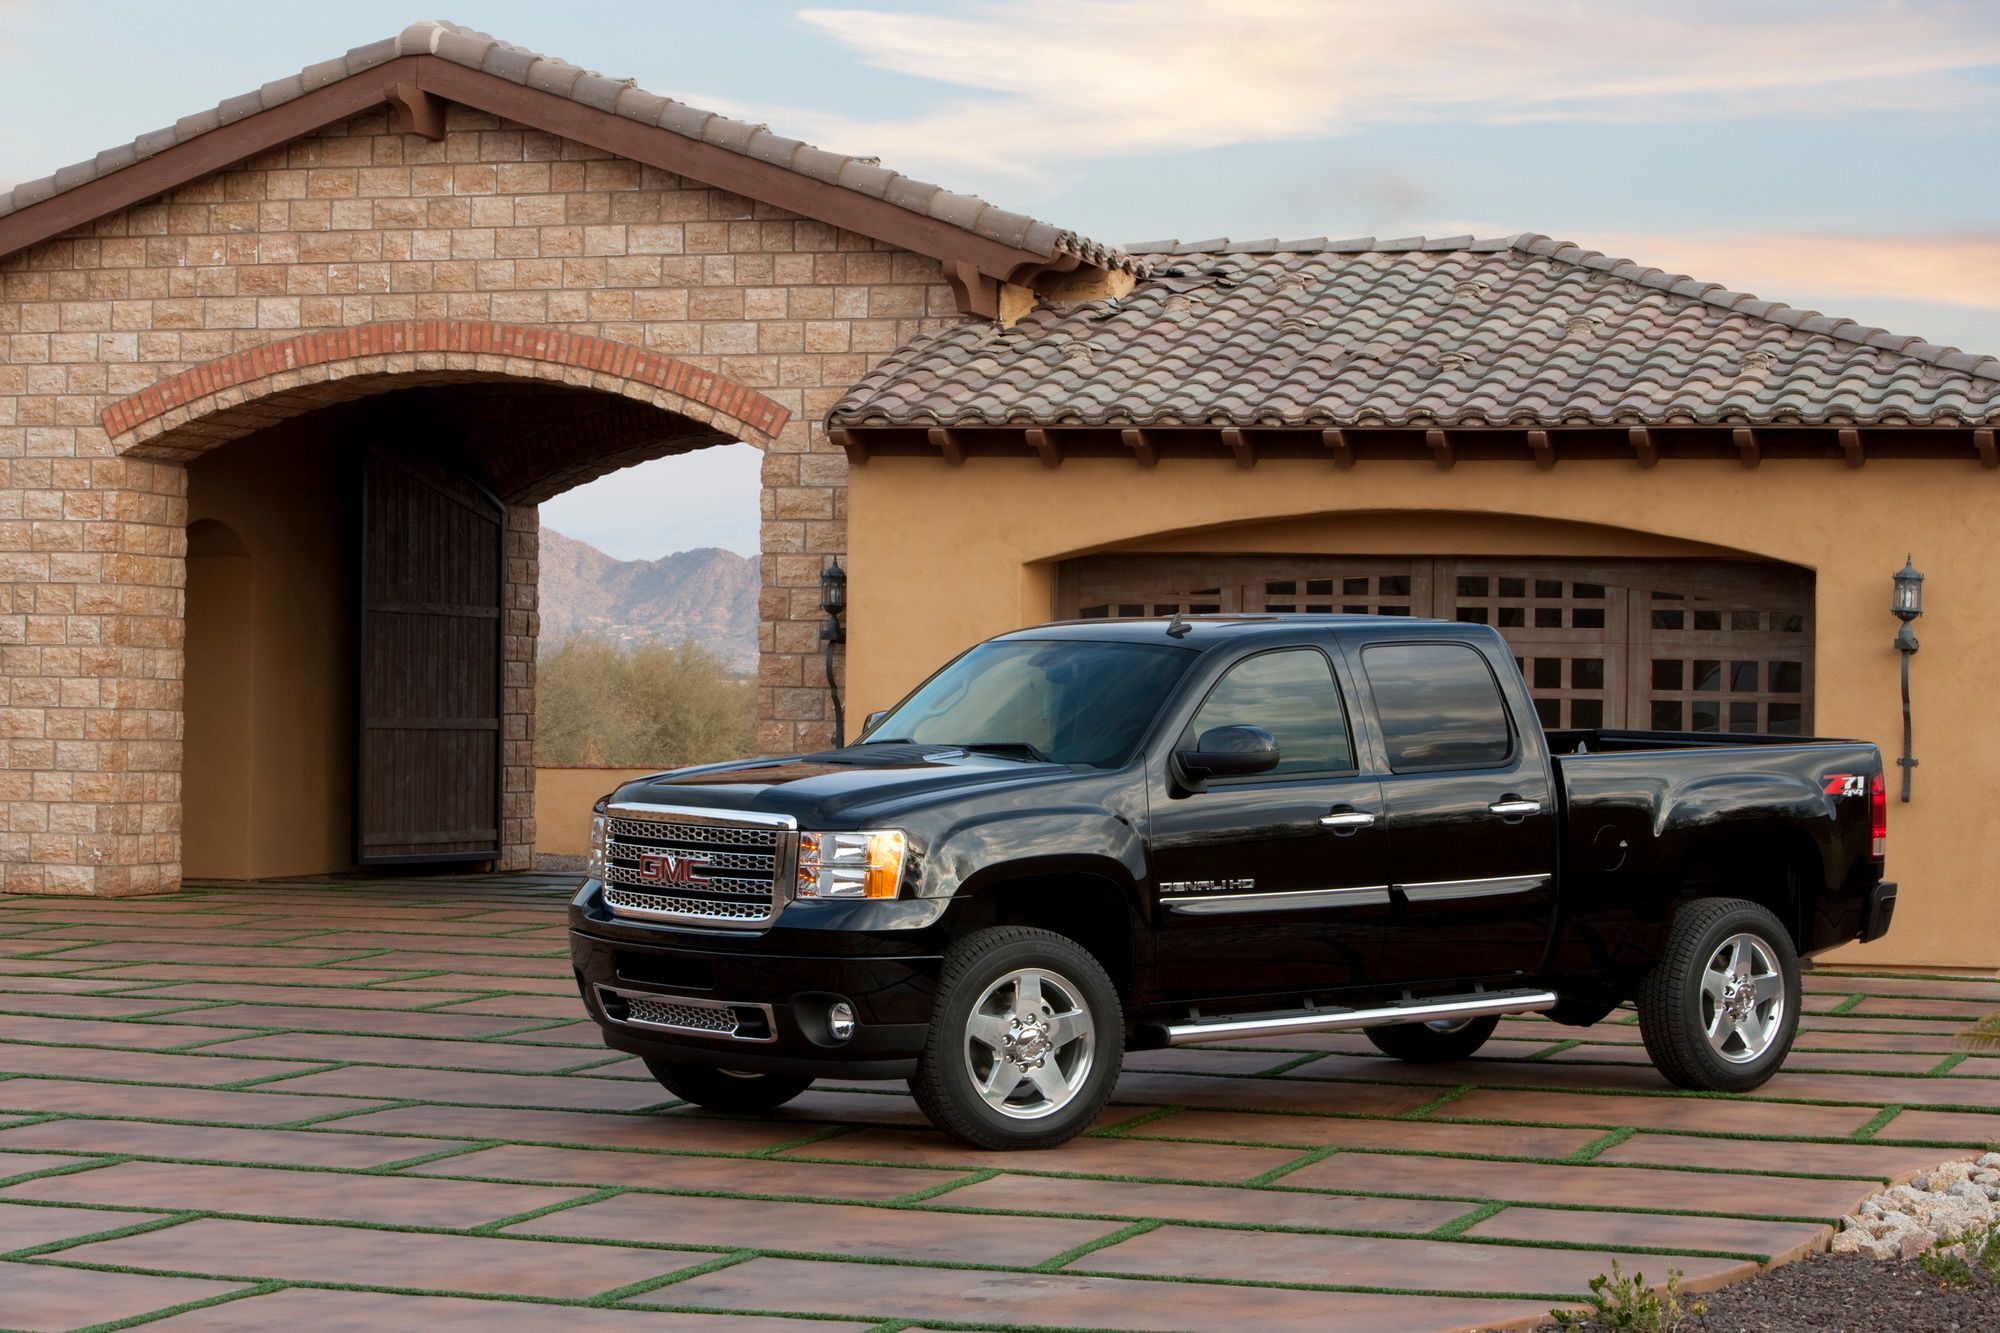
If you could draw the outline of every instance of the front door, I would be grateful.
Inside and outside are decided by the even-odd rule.
[[[1357,670],[1366,679],[1381,753],[1370,761],[1380,770],[1386,818],[1384,842],[1391,862],[1401,930],[1392,958],[1408,973],[1396,980],[1501,979],[1538,972],[1553,928],[1558,819],[1549,758],[1532,717],[1513,718],[1495,663],[1471,643],[1432,639],[1416,642],[1371,642],[1359,646]]]
[[[1279,768],[1253,777],[1210,781],[1200,793],[1183,793],[1164,770],[1153,777],[1148,820],[1159,984],[1171,996],[1215,994],[1218,978],[1230,978],[1235,994],[1309,995],[1369,981],[1392,920],[1380,787],[1375,778],[1360,771],[1341,684],[1346,668],[1317,643],[1301,643],[1259,651],[1230,665],[1207,692],[1180,732],[1183,748],[1216,726],[1249,725],[1269,730],[1280,745]]]
[[[373,448],[365,459],[361,512],[362,550],[359,647],[356,860],[363,865],[492,860],[499,855],[500,819],[504,508],[481,487],[442,464]]]

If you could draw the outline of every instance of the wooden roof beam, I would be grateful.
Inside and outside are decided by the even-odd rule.
[[[1157,442],[1150,432],[1137,428],[1128,428],[1120,430],[1120,438],[1125,447],[1132,451],[1138,464],[1143,468],[1151,469],[1157,466],[1159,459]]]
[[[1848,467],[1860,468],[1866,460],[1859,429],[1854,428],[1842,428],[1837,431],[1837,440]]]
[[[927,432],[927,437],[931,445],[939,450],[946,462],[954,466],[961,466],[965,463],[966,454],[962,438],[957,432],[947,428],[930,428]]]
[[[395,132],[413,134],[434,142],[443,141],[446,136],[446,103],[444,99],[422,89],[413,82],[397,82],[389,85],[383,96],[391,111],[391,127]]]
[[[1248,439],[1243,428],[1228,427],[1221,430],[1220,437],[1225,446],[1229,448],[1239,469],[1248,469],[1254,467],[1257,461],[1255,447]]]
[[[1456,459],[1446,431],[1442,429],[1427,429],[1425,433],[1425,442],[1431,452],[1436,465],[1440,470],[1450,469],[1455,463]]]
[[[1755,468],[1761,461],[1761,450],[1756,431],[1749,428],[1733,428],[1732,433],[1732,441],[1738,452],[1740,462],[1747,468]]]
[[[1059,467],[1063,460],[1059,445],[1053,440],[1049,431],[1042,428],[1029,428],[1024,433],[1027,442],[1035,449],[1044,467],[1052,468]]]
[[[1327,428],[1322,430],[1322,442],[1331,455],[1336,465],[1342,468],[1352,468],[1355,462],[1355,455],[1353,447],[1344,430],[1337,428]]]
[[[1530,449],[1534,456],[1536,467],[1540,470],[1547,470],[1554,467],[1556,459],[1548,430],[1532,429],[1527,432],[1527,441]]]
[[[869,457],[867,448],[853,431],[843,427],[834,427],[829,432],[831,440],[845,452],[851,466],[858,466],[866,463]]]
[[[1634,452],[1636,460],[1642,468],[1651,469],[1658,464],[1658,453],[1657,444],[1649,428],[1640,427],[1628,429],[1628,440]]]
[[[1996,430],[1989,428],[1973,430],[1973,444],[1983,466],[1989,470],[2000,466],[2000,447],[1996,447]]]

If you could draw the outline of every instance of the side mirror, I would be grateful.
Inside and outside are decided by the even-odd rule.
[[[868,714],[863,722],[860,734],[864,736],[870,732],[887,716],[888,710],[876,710]]]
[[[1272,734],[1263,728],[1247,725],[1233,725],[1210,729],[1199,736],[1194,748],[1176,751],[1174,758],[1181,775],[1192,789],[1198,790],[1210,779],[1252,775],[1271,771],[1281,762],[1280,748]]]

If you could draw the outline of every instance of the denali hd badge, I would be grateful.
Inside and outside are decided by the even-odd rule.
[[[1235,893],[1255,890],[1256,881],[1252,878],[1201,880],[1162,882],[1159,889],[1164,893]]]

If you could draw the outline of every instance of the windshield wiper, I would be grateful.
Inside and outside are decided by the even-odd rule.
[[[1018,754],[1034,761],[1043,763],[1052,762],[1048,756],[1029,743],[1014,741],[986,741],[960,744],[958,748],[975,752],[992,753],[1001,755]]]

